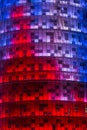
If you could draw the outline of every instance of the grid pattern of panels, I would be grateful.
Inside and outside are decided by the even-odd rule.
[[[86,84],[82,83],[70,82],[54,81],[56,82],[48,81],[50,82],[44,81],[36,81],[38,82],[32,81],[27,81],[25,82],[11,82],[7,84],[3,84],[3,85],[0,89],[1,94],[0,101],[0,116],[1,128],[5,130],[13,130],[11,129],[18,130],[26,130],[24,129],[31,130],[44,130],[42,129],[49,130],[54,130],[54,126],[56,130],[71,130],[75,129],[80,130],[86,130],[87,124],[87,89]],[[78,120],[78,122],[75,121]]]
[[[57,2],[52,0],[53,1],[34,1],[32,0],[31,2],[25,1],[13,1],[12,6],[10,2],[8,2],[5,7],[3,2],[2,4],[3,8],[0,9],[1,13],[0,20],[0,53],[0,58],[1,60],[5,60],[17,58],[30,57],[34,56],[36,60],[37,57],[42,57],[42,61],[43,65],[41,65],[44,71],[47,71],[43,73],[39,71],[40,75],[42,75],[43,79],[64,80],[70,80],[86,82],[87,80],[87,57],[86,53],[87,47],[87,33],[86,12],[87,14],[85,1],[61,1],[61,0]],[[12,73],[9,74],[5,67],[5,74],[1,75],[0,76],[0,82],[7,82],[9,81],[9,77],[11,77]],[[54,65],[52,65],[54,69],[49,68],[51,67],[45,68],[46,64],[44,61],[44,58],[48,59],[49,57],[53,57],[51,62],[54,62]],[[28,77],[29,74],[24,74],[26,78],[31,80],[33,75],[35,81],[36,80],[40,79],[40,78],[37,73],[33,74],[30,72],[30,76]],[[21,79],[22,81],[24,76],[21,77],[21,71],[20,73],[16,72],[15,74],[16,68],[14,65],[14,75],[12,80],[16,80],[16,77],[19,77],[20,81]],[[35,63],[31,65],[39,67],[41,60],[40,62],[38,58],[38,65]],[[52,78],[48,75],[54,75],[53,78]],[[59,62],[58,58],[61,58],[60,64]],[[20,70],[25,72],[24,69]],[[0,65],[3,66],[3,62]],[[49,70],[51,72],[46,72]],[[32,60],[33,63],[33,57],[31,60]],[[20,66],[20,62],[19,65],[17,66]]]
[[[85,0],[4,0],[0,0],[0,130],[87,130],[87,1]]]
[[[47,130],[86,130],[87,126],[87,120],[84,119],[86,118],[81,118],[81,119],[77,117],[78,118],[74,117],[76,118],[73,117],[73,118],[64,117],[66,118],[60,117],[51,117],[51,118],[43,116],[44,117],[31,117],[33,118],[29,117],[25,118],[25,117],[21,119],[21,117],[20,117],[16,119],[14,118],[6,120],[2,120],[2,124],[6,124],[1,126],[4,128],[2,129],[9,130],[13,130],[11,129],[20,130],[44,130],[42,129]],[[77,121],[78,119],[78,123]],[[15,122],[17,123],[14,123]]]

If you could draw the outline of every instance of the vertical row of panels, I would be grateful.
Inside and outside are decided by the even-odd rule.
[[[24,0],[18,0],[8,1],[6,0],[0,3],[0,13],[1,11],[0,20],[0,82],[0,129],[3,130],[66,130],[86,130],[87,124],[87,67],[87,57],[86,53],[87,49],[87,22],[86,24],[87,16],[86,17],[87,9],[87,4],[85,0],[30,0],[32,1]]]

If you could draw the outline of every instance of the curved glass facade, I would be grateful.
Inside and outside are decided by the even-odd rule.
[[[87,0],[5,0],[0,2],[0,130],[86,130],[87,120]]]

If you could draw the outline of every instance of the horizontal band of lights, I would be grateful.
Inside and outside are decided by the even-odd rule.
[[[4,0],[0,0],[0,130],[87,130],[87,21],[87,0]]]

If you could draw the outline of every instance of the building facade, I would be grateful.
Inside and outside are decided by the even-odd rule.
[[[0,130],[87,130],[87,0],[4,0],[0,2]]]

